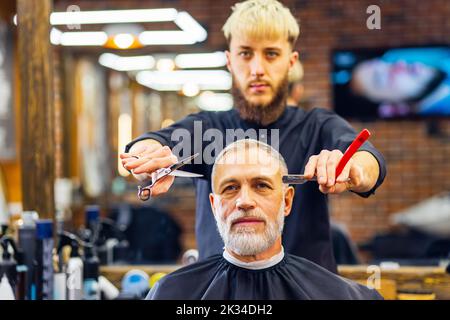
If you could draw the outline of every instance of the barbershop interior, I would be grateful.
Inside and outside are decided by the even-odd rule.
[[[237,67],[231,68],[233,42],[240,39],[225,37],[224,26],[237,0],[115,0],[1,0],[0,11],[0,300],[142,300],[149,296],[170,297],[169,276],[181,268],[191,268],[209,257],[213,250],[202,251],[223,235],[219,223],[221,206],[215,203],[213,216],[205,187],[209,181],[185,167],[185,173],[173,174],[193,152],[157,168],[151,159],[133,153],[128,144],[147,132],[167,132],[185,118],[198,113],[229,113],[247,97],[240,91]],[[309,203],[305,214],[293,209],[284,221],[284,256],[296,253],[286,241],[298,238],[299,255],[320,265],[320,250],[328,250],[337,275],[377,291],[384,300],[450,300],[450,114],[450,2],[445,0],[418,1],[281,0],[301,27],[292,51],[298,52],[298,59],[289,69],[281,98],[294,114],[316,114],[315,108],[325,109],[323,117],[338,117],[348,122],[355,132],[341,153],[364,128],[370,132],[369,141],[384,159],[385,176],[371,196],[361,196],[352,191],[323,194],[316,180],[292,185],[293,190],[315,190],[307,202],[324,201],[324,208]],[[150,188],[156,173],[173,176],[171,188],[154,197]],[[125,167],[123,161],[149,161],[144,179]],[[277,62],[265,62],[256,53],[245,61],[267,73]],[[258,83],[249,89],[256,95],[266,93],[268,85]],[[178,286],[174,276],[171,290],[188,291],[188,284]],[[289,174],[303,175],[308,158],[301,165]],[[307,145],[321,141],[318,137],[302,139]],[[257,5],[270,7],[273,1],[256,0]],[[213,140],[200,133],[200,140],[207,144]],[[341,131],[330,129],[337,140]],[[315,145],[307,150],[327,149]],[[297,235],[307,229],[308,235]],[[290,152],[303,152],[295,147]],[[243,224],[258,224],[249,220]],[[267,203],[263,198],[257,205]]]

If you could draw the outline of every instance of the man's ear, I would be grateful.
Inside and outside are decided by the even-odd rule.
[[[232,72],[231,71],[231,64],[230,57],[231,55],[229,50],[227,50],[225,51],[226,57],[226,63],[228,71]]]
[[[285,208],[284,212],[285,216],[288,216],[290,214],[292,207],[293,200],[295,192],[295,191],[294,187],[290,186],[286,188],[286,189],[284,197]]]
[[[290,58],[290,64],[289,68],[292,68],[296,62],[299,58],[299,54],[298,51],[293,51],[292,53],[291,51]]]
[[[213,214],[215,215],[215,197],[213,193],[210,193],[209,196],[210,203]]]

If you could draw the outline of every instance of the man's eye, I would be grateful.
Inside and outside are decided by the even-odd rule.
[[[268,184],[264,183],[258,183],[256,186],[256,188],[261,190],[266,189],[270,189],[270,186]]]
[[[271,58],[277,57],[278,55],[278,53],[273,51],[269,51],[271,52],[267,52],[267,56]]]
[[[240,56],[245,57],[250,57],[250,52],[248,51],[243,51],[239,53]]]
[[[226,186],[223,190],[223,192],[229,192],[236,191],[238,188],[238,186],[234,185],[228,185],[230,186]]]

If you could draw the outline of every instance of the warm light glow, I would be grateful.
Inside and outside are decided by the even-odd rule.
[[[226,57],[225,53],[221,51],[218,51],[213,53],[207,53],[185,54],[180,54],[175,57],[175,63],[178,68],[211,68],[222,67],[226,65]]]
[[[155,60],[151,55],[145,56],[137,56],[123,57],[110,53],[105,53],[99,56],[99,63],[104,66],[118,71],[128,71],[145,70],[152,69],[155,64]]]
[[[124,113],[119,116],[118,123],[118,155],[125,150],[125,146],[132,140],[132,119],[130,114]],[[118,171],[120,175],[125,177],[131,174],[122,166],[120,157],[118,156]]]
[[[67,25],[90,24],[126,23],[143,22],[174,21],[177,17],[178,13],[176,9],[170,8],[163,9],[147,9],[125,10],[113,10],[97,11],[53,12],[50,16],[50,23],[53,25]]]
[[[174,70],[175,66],[175,65],[173,60],[169,58],[162,58],[157,60],[156,68],[160,71],[164,72],[168,72]]]
[[[116,46],[121,49],[125,49],[130,48],[134,41],[134,36],[131,34],[126,33],[122,33],[120,34],[115,35],[113,40]]]
[[[200,91],[199,87],[196,83],[190,82],[188,82],[184,84],[182,88],[182,92],[185,96],[189,97],[193,97],[197,95]]]

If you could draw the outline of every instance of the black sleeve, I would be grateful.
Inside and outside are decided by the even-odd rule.
[[[318,117],[322,121],[320,137],[322,143],[323,149],[333,150],[334,149],[338,149],[344,152],[356,137],[357,133],[347,121],[330,111],[326,111]],[[361,146],[360,151],[368,151],[375,157],[379,165],[379,175],[376,184],[370,191],[362,193],[354,193],[366,198],[375,193],[375,191],[384,181],[386,174],[386,166],[384,158],[380,152],[368,141]]]
[[[203,163],[202,158],[202,152],[204,147],[204,143],[202,138],[203,132],[210,127],[208,112],[198,112],[200,113],[191,114],[170,126],[154,132],[147,132],[138,137],[126,145],[125,152],[129,152],[132,145],[141,140],[152,139],[157,141],[165,146],[169,146],[177,157],[180,159],[187,157],[195,153],[201,153],[194,161],[194,164],[190,165],[185,165],[182,170],[203,174],[205,175],[206,171],[206,167]]]

